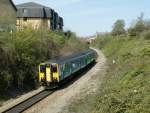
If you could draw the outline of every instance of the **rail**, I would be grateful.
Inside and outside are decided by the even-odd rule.
[[[42,91],[33,96],[29,98],[14,106],[8,109],[1,113],[20,113],[26,110],[32,106],[37,103],[51,94],[55,92],[54,90],[50,91],[51,90],[46,90]]]

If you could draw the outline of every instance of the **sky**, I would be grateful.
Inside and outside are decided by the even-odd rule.
[[[59,15],[63,17],[64,21],[64,30],[70,30],[74,32],[79,36],[88,36],[93,35],[97,32],[108,32],[112,30],[112,27],[115,21],[119,19],[124,19],[126,24],[126,27],[129,27],[136,18],[142,13],[144,13],[144,17],[149,20],[150,16],[150,0],[35,0],[13,0],[15,4],[18,4],[28,2],[35,2],[49,7],[53,9],[59,13]]]

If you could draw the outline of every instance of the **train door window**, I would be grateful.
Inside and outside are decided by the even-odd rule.
[[[55,73],[57,72],[57,65],[52,65],[52,72]]]
[[[40,72],[45,72],[45,65],[40,65]]]

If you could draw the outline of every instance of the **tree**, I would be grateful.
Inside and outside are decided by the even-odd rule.
[[[138,34],[144,31],[145,30],[144,19],[144,13],[140,13],[142,14],[138,17],[137,22],[135,26],[135,29],[137,33]]]
[[[117,20],[114,24],[113,26],[112,35],[121,35],[126,33],[125,28],[125,24],[124,20]]]
[[[145,28],[146,30],[150,30],[150,20],[148,19],[144,21]]]
[[[132,36],[137,36],[141,34],[141,33],[147,29],[148,29],[149,25],[148,26],[148,21],[145,21],[144,18],[144,13],[141,13],[141,14],[134,23],[136,23],[132,25],[128,30],[128,31],[131,37]]]

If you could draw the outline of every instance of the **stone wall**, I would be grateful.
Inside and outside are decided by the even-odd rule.
[[[50,19],[48,18],[17,18],[17,23],[16,21],[17,29],[21,29],[25,28],[30,27],[34,29],[41,29],[42,28],[46,29],[50,29]]]
[[[15,28],[16,18],[16,11],[12,4],[11,4],[10,0],[0,0],[0,30],[5,30]]]

